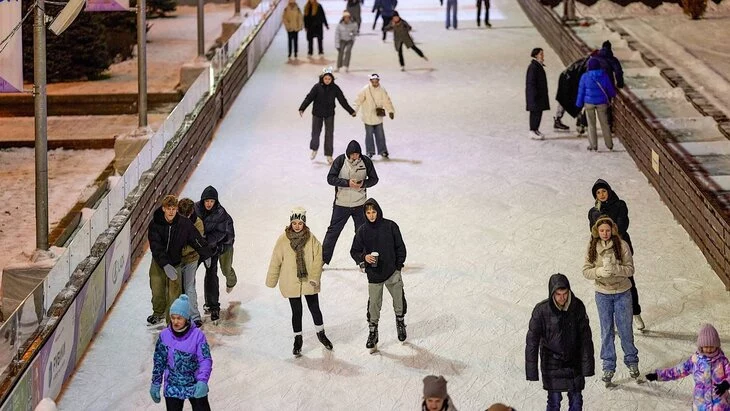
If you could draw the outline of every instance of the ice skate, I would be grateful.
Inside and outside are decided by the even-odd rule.
[[[386,160],[389,159],[389,153],[386,151],[385,151],[381,153],[381,157]]]
[[[606,388],[608,388],[612,386],[613,385],[612,380],[615,373],[614,371],[606,370],[604,370],[603,375],[601,379],[605,384]]]
[[[210,318],[213,323],[217,325],[217,323],[220,317],[220,309],[218,308],[211,308],[210,313]]]
[[[638,330],[643,331],[645,328],[645,324],[640,314],[638,314],[633,316],[633,321],[635,326]]]
[[[406,340],[407,336],[406,330],[406,326],[404,322],[404,318],[403,316],[399,317],[397,315],[396,320],[396,326],[397,330],[398,340],[402,342]]]
[[[328,165],[332,165],[333,161],[333,160],[332,156],[326,156],[326,160]]]
[[[317,336],[319,340],[326,349],[330,350],[334,349],[332,344],[325,334],[324,330],[317,332]]]
[[[164,321],[164,317],[160,316],[157,316],[153,314],[153,315],[148,316],[147,319],[148,326],[154,326],[159,325]]]
[[[295,336],[292,353],[295,357],[300,357],[303,344],[303,339],[302,335],[295,335]]]
[[[312,150],[310,155],[310,159],[313,160],[315,159],[317,154],[317,150]]]
[[[370,324],[369,329],[369,333],[368,338],[366,344],[366,348],[370,349],[371,354],[378,352],[377,346],[378,340],[378,328],[377,324]]]
[[[544,140],[544,134],[537,130],[531,130],[529,133],[529,137],[534,140]]]
[[[638,364],[631,364],[628,366],[630,373],[630,377],[632,378],[639,384],[643,383],[644,381],[641,377],[640,370],[639,372]]]
[[[555,119],[554,117],[554,129],[557,131],[569,131],[569,127],[566,125],[562,123],[561,119],[556,117]]]
[[[226,289],[226,293],[229,294],[231,293],[234,288],[234,286],[227,286]]]

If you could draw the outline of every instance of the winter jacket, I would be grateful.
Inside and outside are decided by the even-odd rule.
[[[597,255],[595,262],[590,262],[586,253],[583,269],[583,274],[585,278],[595,281],[595,287],[597,292],[604,294],[619,294],[631,289],[631,284],[629,277],[634,276],[634,267],[633,260],[629,246],[625,241],[621,240],[622,244],[622,252],[621,263],[617,264],[614,253],[612,240],[605,241],[599,240],[596,245]],[[609,259],[614,266],[616,272],[609,277],[597,277],[598,269],[603,266],[603,258]]]
[[[397,0],[377,0],[381,11],[381,16],[387,18],[392,17],[397,6],[398,2]]]
[[[585,377],[595,375],[594,350],[588,316],[583,302],[570,291],[565,311],[558,308],[554,300],[554,294],[560,288],[570,289],[569,281],[564,274],[555,274],[550,277],[548,286],[549,290],[548,298],[537,304],[533,310],[526,339],[525,358],[526,376],[528,381],[538,381],[538,353],[540,358],[540,366],[544,390],[566,391],[581,390],[585,387]]]
[[[369,125],[383,124],[383,118],[376,115],[376,108],[384,108],[387,113],[395,113],[392,102],[387,92],[382,86],[374,87],[370,84],[367,84],[358,94],[354,103],[356,111],[360,110],[361,116],[364,124]]]
[[[307,38],[311,39],[315,37],[322,37],[323,33],[323,25],[329,29],[329,27],[324,10],[321,4],[317,3],[316,6],[316,10],[312,11],[312,3],[308,2],[307,3],[304,8],[303,24],[307,32]]]
[[[569,115],[576,117],[579,115],[581,110],[576,105],[576,103],[581,76],[587,71],[587,62],[590,57],[585,57],[576,61],[569,66],[559,75],[558,88],[556,95],[556,99]]]
[[[275,287],[278,283],[282,296],[286,298],[297,298],[304,295],[318,294],[322,271],[322,245],[311,232],[310,237],[304,248],[303,253],[308,276],[300,281],[297,275],[296,253],[292,248],[285,232],[283,233],[276,242],[269,265],[266,281],[266,285],[271,288]],[[313,280],[318,284],[316,288],[308,282]]]
[[[730,394],[727,392],[720,396],[715,395],[714,388],[723,381],[730,381],[730,362],[720,349],[718,354],[713,357],[709,357],[703,353],[697,352],[684,362],[673,368],[669,368],[656,370],[659,381],[668,381],[683,378],[692,374],[695,384],[693,395],[693,411],[730,411]]]
[[[453,406],[453,402],[450,397],[448,394],[444,401],[442,408],[438,411],[458,411],[454,405]],[[423,400],[421,406],[421,410],[424,411],[428,411],[428,408],[425,400]]]
[[[612,50],[604,47],[593,57],[598,59],[602,69],[608,74],[609,78],[614,86],[620,88],[624,88],[623,70],[620,62],[613,54]]]
[[[412,28],[406,21],[401,18],[398,24],[391,21],[383,30],[386,31],[393,31],[394,35],[394,46],[397,52],[404,44],[407,48],[411,48],[414,46],[414,42],[410,34]]]
[[[365,207],[369,204],[374,205],[377,211],[377,218],[373,223],[368,220],[357,230],[350,252],[352,258],[358,264],[363,263],[365,255],[375,252],[379,253],[377,267],[372,267],[369,263],[364,263],[369,283],[383,283],[397,271],[400,271],[404,265],[406,257],[406,249],[398,226],[395,222],[385,219],[381,209],[377,202],[372,198],[365,201]]]
[[[177,214],[169,224],[165,218],[163,209],[160,207],[153,213],[153,217],[148,227],[148,239],[153,258],[158,265],[162,268],[169,264],[173,266],[177,266],[181,264],[182,258],[182,252],[185,245],[189,245],[204,258],[210,257],[213,254],[206,241],[201,235],[191,221],[187,218]]]
[[[533,58],[527,70],[526,77],[526,111],[545,111],[550,109],[548,93],[548,85],[545,71],[542,63]]]
[[[620,237],[627,242],[633,257],[634,252],[631,240],[627,231],[629,227],[628,209],[626,204],[612,189],[608,183],[601,179],[599,179],[593,184],[592,191],[595,199],[595,193],[598,185],[607,187],[608,197],[606,201],[600,203],[599,208],[595,206],[588,210],[589,229],[591,229],[601,215],[608,215],[617,225]]]
[[[201,200],[195,204],[195,212],[203,221],[206,239],[217,256],[233,246],[235,238],[235,232],[232,218],[227,212],[218,199],[218,192],[214,187],[208,186],[204,190],[201,196]],[[215,200],[215,204],[211,210],[207,210],[204,205],[205,199],[211,199]]]
[[[364,204],[367,198],[367,194],[366,189],[377,184],[379,179],[371,159],[362,155],[361,147],[357,141],[353,140],[347,146],[346,153],[338,156],[334,160],[327,177],[327,183],[335,187],[335,205],[346,207],[356,207]],[[360,189],[349,188],[349,179],[364,181]],[[360,153],[360,159],[352,161],[348,158],[351,153]]]
[[[186,265],[195,262],[199,261],[199,254],[195,251],[196,250],[187,244],[182,251],[182,256],[181,261],[183,265]],[[194,212],[189,219],[193,222],[194,226],[201,235],[204,235],[204,227],[203,222]]]
[[[349,23],[345,23],[343,19],[338,25],[335,31],[335,48],[339,50],[342,41],[354,41],[358,30],[358,26],[356,22],[351,19]]]
[[[335,84],[334,79],[329,85],[325,85],[321,75],[319,82],[313,86],[299,107],[299,111],[305,111],[309,104],[313,102],[313,107],[312,112],[313,116],[323,118],[330,117],[335,115],[335,99],[340,103],[341,107],[347,111],[351,115],[356,111],[349,105],[340,88]]]
[[[581,76],[578,93],[576,101],[576,107],[580,108],[587,104],[599,105],[604,104],[608,104],[612,98],[616,96],[616,91],[611,81],[603,69],[595,69],[589,70]]]
[[[302,11],[296,3],[290,3],[284,10],[283,17],[283,23],[287,32],[300,32],[303,28],[303,18]]]
[[[181,399],[187,399],[193,397],[196,382],[203,382],[208,383],[212,369],[212,359],[209,346],[203,332],[189,321],[189,327],[185,332],[179,333],[172,330],[171,326],[163,330],[158,337],[154,352],[153,361],[152,384],[161,385],[164,378],[164,397],[169,397]]]

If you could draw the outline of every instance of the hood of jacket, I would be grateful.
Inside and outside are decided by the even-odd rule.
[[[216,189],[212,186],[207,186],[203,191],[201,195],[201,201],[204,201],[208,199],[215,199],[217,205],[219,201],[218,198],[218,193]]]
[[[323,87],[327,88],[335,84],[335,78],[333,74],[331,73],[325,73],[319,76],[319,84]],[[327,75],[331,76],[332,80],[329,85],[325,84],[323,79],[325,75]]]
[[[163,206],[160,206],[154,211],[153,216],[153,220],[155,224],[168,225],[175,225],[180,217],[180,214],[176,214],[172,222],[168,222],[165,217],[164,211],[162,207]]]
[[[355,153],[362,155],[362,152],[360,144],[355,140],[351,140],[346,149],[346,155],[349,159],[350,154]]]
[[[612,204],[620,199],[618,195],[614,192],[609,183],[601,179],[597,179],[592,188],[592,194],[594,199],[596,199],[596,191],[600,188],[605,188],[608,192],[608,197],[606,201],[603,202],[606,204]]]
[[[376,220],[374,222],[370,222],[367,218],[367,215],[366,218],[366,222],[373,225],[377,224],[383,220],[384,218],[382,210],[376,200],[372,198],[369,198],[364,204],[364,210],[366,209],[369,204],[374,206],[377,212]]]
[[[570,284],[568,279],[565,275],[560,273],[556,273],[550,277],[548,286],[549,288],[549,294],[548,298],[552,300],[554,294],[558,289],[563,288],[570,290]]]

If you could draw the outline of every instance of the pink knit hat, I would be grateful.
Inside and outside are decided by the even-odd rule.
[[[713,347],[721,347],[720,337],[716,329],[710,324],[704,324],[699,331],[697,343],[698,347],[712,346]]]

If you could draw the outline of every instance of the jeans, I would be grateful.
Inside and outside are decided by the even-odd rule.
[[[581,391],[568,391],[569,406],[568,411],[581,411],[583,407],[583,400]],[[548,391],[547,406],[546,411],[560,411],[560,406],[562,399],[562,393],[559,391]]]
[[[485,24],[489,24],[489,18],[490,0],[478,0],[476,1],[477,11],[477,25],[480,25],[480,20],[482,7],[482,3],[484,3],[484,9],[485,11],[484,16],[484,20]]]
[[[210,411],[211,409],[208,401],[208,397],[207,396],[200,398],[188,398],[191,404],[193,411]],[[183,411],[184,402],[185,400],[177,398],[169,397],[165,397],[165,402],[167,411]]]
[[[312,126],[310,146],[311,150],[315,151],[319,150],[321,130],[324,123],[325,132],[324,151],[325,156],[333,156],[333,143],[334,121],[334,116],[326,117],[322,117],[312,116]]]
[[[530,111],[529,114],[530,131],[539,131],[539,129],[543,113],[541,112],[543,111]]]
[[[292,312],[292,326],[294,333],[300,333],[302,330],[302,320],[303,310],[301,297],[297,297],[295,298],[289,298],[289,300]],[[323,326],[323,319],[318,300],[318,294],[311,295],[304,295],[315,326]]]
[[[340,42],[340,46],[338,50],[337,66],[338,70],[341,66],[349,67],[352,48],[355,40],[346,41],[342,40]]]
[[[323,241],[322,249],[323,263],[329,264],[333,255],[336,243],[340,234],[351,215],[352,216],[354,225],[355,233],[361,225],[365,223],[364,205],[352,207],[348,207],[333,205],[333,210],[331,220]]]
[[[293,31],[291,32],[287,32],[288,36],[288,57],[291,57],[292,53],[292,49],[295,57],[297,57],[298,49],[298,33],[297,31]]]
[[[400,271],[395,271],[384,283],[368,283],[368,289],[369,297],[368,302],[367,319],[370,324],[378,324],[382,306],[383,288],[386,287],[392,298],[394,311],[397,318],[406,315],[407,305],[403,288],[402,276]]]
[[[457,19],[457,0],[446,0],[447,4],[446,5],[446,27],[447,29],[453,26],[455,30],[458,24]]]
[[[197,303],[196,280],[196,272],[199,264],[197,260],[182,266],[182,281],[183,293],[187,295],[190,303],[190,312],[192,321],[200,320],[201,318]]]
[[[605,371],[616,371],[616,358],[614,328],[614,319],[619,336],[624,354],[624,362],[627,366],[633,364],[639,364],[638,351],[634,344],[634,339],[632,327],[632,299],[630,289],[624,292],[617,294],[605,294],[596,292],[595,297],[598,312],[601,331],[601,349],[600,356],[603,362],[602,369]]]
[[[377,146],[377,153],[381,154],[388,151],[386,145],[384,132],[383,123],[379,123],[381,124],[371,125],[365,124],[365,133],[366,153],[369,155],[376,153],[376,144]]]
[[[597,137],[596,114],[601,125],[601,129],[605,144],[607,148],[612,149],[613,147],[612,137],[608,120],[608,104],[595,105],[586,103],[585,106],[585,110],[587,118],[588,128],[588,137],[590,145],[593,149],[597,149]]]
[[[403,67],[404,67],[403,44],[402,42],[400,46],[398,49],[399,62],[402,68]],[[413,45],[411,48],[414,52],[420,56],[420,57],[425,58],[423,53],[417,46]]]

